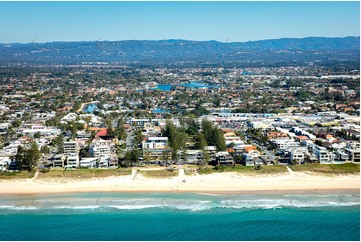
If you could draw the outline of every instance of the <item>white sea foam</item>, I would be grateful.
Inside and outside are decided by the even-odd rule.
[[[207,210],[215,207],[215,206],[214,202],[210,201],[189,200],[185,200],[181,199],[180,200],[174,199],[167,199],[162,201],[162,205],[167,208],[171,209],[180,210],[187,210],[196,211]]]
[[[131,210],[151,208],[157,207],[161,207],[161,205],[122,205],[118,206],[109,206],[107,207],[114,208],[122,210]]]
[[[263,209],[295,207],[298,208],[324,207],[348,206],[360,205],[360,201],[337,201],[317,200],[283,199],[262,199],[258,200],[222,200],[219,207],[224,208],[233,208],[237,209],[248,208],[261,208]]]
[[[20,206],[12,205],[14,206],[6,205],[2,205],[1,204],[0,209],[15,210],[35,210],[39,209],[38,207],[30,206]]]
[[[112,208],[114,209],[125,210],[156,208],[162,209],[163,208],[177,210],[202,211],[216,208],[227,209],[268,209],[291,208],[305,208],[358,206],[360,205],[360,196],[320,195],[311,195],[299,196],[295,195],[275,196],[240,196],[235,197],[222,195],[221,197],[210,197],[207,199],[186,199],[173,197],[163,198],[156,197],[146,198],[111,198],[107,197],[103,199],[89,199],[63,200],[58,198],[55,200],[35,200],[26,201],[22,200],[21,203],[17,204],[10,200],[5,203],[1,201],[0,210],[37,210],[35,209],[56,210],[68,209],[75,210],[92,210]]]
[[[100,208],[100,206],[94,205],[93,206],[91,205],[89,206],[57,206],[49,207],[47,208],[54,209],[72,209],[76,210],[89,209],[95,209]]]

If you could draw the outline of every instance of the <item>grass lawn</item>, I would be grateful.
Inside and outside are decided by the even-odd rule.
[[[158,178],[164,178],[177,176],[179,174],[176,172],[164,170],[149,170],[147,171],[140,171],[140,174],[144,175],[145,177]]]
[[[35,172],[35,171],[28,172],[30,171],[13,172],[3,171],[5,172],[0,172],[0,179],[28,179],[33,177]]]
[[[294,171],[323,173],[336,174],[355,174],[360,173],[360,164],[346,163],[344,164],[312,164],[298,165],[290,166],[290,168]]]

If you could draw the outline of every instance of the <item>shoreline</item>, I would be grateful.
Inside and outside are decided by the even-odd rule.
[[[119,193],[126,194],[152,194],[150,193],[159,194],[194,194],[215,196],[218,195],[238,195],[251,196],[256,195],[267,196],[267,195],[271,196],[294,195],[298,196],[305,195],[329,195],[333,194],[342,195],[349,195],[351,194],[360,195],[360,189],[318,189],[316,190],[248,190],[242,191],[238,190],[230,191],[199,191],[195,190],[193,191],[189,190],[175,191],[155,191],[151,190],[123,191],[69,191],[55,192],[33,193],[0,193],[2,195],[11,197],[24,196],[38,196],[45,195],[43,196],[52,195],[66,195],[89,194],[100,194],[104,193],[111,194],[115,194]]]
[[[134,177],[130,175],[114,177],[84,179],[64,178],[44,178],[32,179],[0,180],[0,195],[29,195],[79,193],[115,192],[134,193],[188,193],[223,194],[270,194],[300,194],[335,193],[360,193],[360,175],[354,175],[326,176],[315,175],[311,175],[299,172],[294,174],[285,174],[274,176],[246,176],[233,173],[190,176],[181,176],[169,178],[147,178],[140,175]]]

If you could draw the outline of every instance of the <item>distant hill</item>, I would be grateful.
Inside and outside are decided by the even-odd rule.
[[[320,63],[344,62],[359,63],[360,37],[329,38],[319,37],[298,38],[288,38],[243,42],[194,41],[184,40],[164,40],[154,41],[142,40],[106,41],[60,42],[15,44],[0,44],[0,64],[25,64],[29,65],[36,64],[83,64],[101,62],[106,62],[110,64],[122,64],[167,65],[191,63],[225,64],[234,65],[278,65],[285,64],[289,65],[304,64],[311,62]]]

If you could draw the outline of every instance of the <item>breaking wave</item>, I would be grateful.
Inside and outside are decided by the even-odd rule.
[[[185,199],[179,193],[177,196],[141,198],[131,198],[127,197],[123,198],[114,197],[96,198],[80,198],[72,199],[66,198],[46,199],[22,200],[18,202],[11,200],[0,200],[0,211],[18,210],[16,211],[27,210],[87,210],[91,211],[106,210],[128,210],[151,209],[166,209],[179,210],[200,211],[212,209],[271,209],[294,208],[307,208],[330,207],[360,206],[360,197],[356,195],[307,195],[303,196],[297,195],[271,196],[224,196],[209,196],[204,194],[200,195],[198,194],[193,197],[188,194]]]

